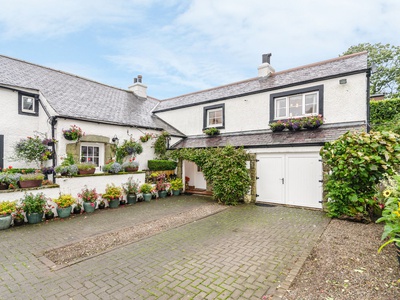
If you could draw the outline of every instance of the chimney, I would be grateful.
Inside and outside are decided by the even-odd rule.
[[[143,98],[147,98],[147,86],[142,83],[142,75],[138,75],[138,77],[136,78],[134,78],[133,85],[129,87],[129,90],[139,97]]]
[[[262,57],[262,63],[258,68],[258,76],[261,77],[268,77],[270,74],[275,72],[275,70],[270,64],[270,57],[273,55],[270,53],[266,54],[263,54]]]

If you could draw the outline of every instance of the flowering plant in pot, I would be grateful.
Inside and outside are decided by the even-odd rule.
[[[303,123],[302,119],[294,118],[290,119],[286,122],[286,127],[291,131],[297,131],[302,129],[303,127]]]
[[[44,194],[42,193],[32,194],[34,193],[25,193],[24,197],[20,199],[23,206],[23,210],[25,211],[28,221],[28,223],[32,224],[40,222],[42,219],[46,203],[47,202]]]
[[[68,140],[77,140],[84,136],[85,134],[82,130],[81,128],[76,125],[71,125],[69,129],[65,130],[62,130],[64,138]]]
[[[28,188],[35,187],[39,187],[41,186],[45,176],[41,172],[40,170],[36,170],[35,173],[21,174],[20,178],[19,176],[19,181],[18,183],[21,188]]]
[[[49,202],[51,201],[47,201],[44,211],[45,219],[48,220],[53,219],[54,217],[54,213],[53,209],[55,209],[55,206],[51,203]]]
[[[278,132],[282,131],[286,128],[286,124],[281,120],[278,120],[278,121],[270,123],[269,125],[272,131],[274,132]]]
[[[20,202],[19,204],[16,205],[16,208],[13,214],[14,222],[14,226],[20,226],[24,224],[25,220],[24,212],[23,208],[23,204],[22,206]]]
[[[35,162],[38,168],[40,167],[42,163],[50,158],[52,154],[47,145],[43,144],[43,140],[37,135],[31,137],[30,136],[24,139],[21,139],[14,147],[15,158],[24,161],[28,163]]]
[[[89,174],[93,174],[95,173],[96,165],[92,163],[88,162],[83,162],[76,165],[78,169],[78,174],[82,175]]]
[[[162,173],[163,174],[158,175],[156,183],[156,187],[155,187],[158,192],[159,197],[161,198],[165,198],[167,194],[167,189],[169,186],[165,180],[166,179],[166,175]]]
[[[119,206],[119,202],[121,197],[122,197],[122,188],[120,187],[115,186],[115,184],[108,184],[107,183],[105,192],[106,193],[102,194],[102,198],[108,200],[110,208],[115,208]]]
[[[122,165],[117,162],[112,161],[112,162],[109,163],[103,166],[103,171],[106,172],[115,174],[119,173],[122,169]]]
[[[83,201],[83,206],[85,211],[88,212],[93,212],[95,208],[96,202],[100,195],[97,193],[95,188],[91,189],[89,189],[86,185],[77,196]]]
[[[303,127],[309,129],[315,129],[321,126],[324,122],[322,115],[317,115],[315,116],[311,116],[303,118]]]
[[[204,133],[207,135],[211,136],[218,135],[220,134],[220,130],[214,127],[209,127],[211,128],[204,129],[203,132]]]
[[[139,167],[139,164],[136,160],[135,162],[135,158],[132,158],[122,164],[122,168],[127,172],[134,172],[138,171]]]
[[[149,133],[145,133],[142,137],[141,135],[139,139],[141,140],[142,144],[143,143],[147,142],[148,140],[156,137],[156,135],[154,134]]]
[[[129,177],[127,182],[126,182],[122,184],[122,188],[124,192],[127,197],[127,200],[128,204],[132,204],[136,202],[137,192],[138,194],[140,184],[139,180],[133,180],[133,177]]]
[[[182,188],[183,190],[183,183],[181,178],[177,178],[173,180],[171,180],[170,185],[171,183],[171,188],[173,192],[174,195],[179,195],[181,190]]]
[[[57,213],[60,218],[64,218],[69,217],[72,210],[72,206],[76,201],[76,199],[70,194],[59,194],[61,195],[57,198],[53,200],[57,205]]]
[[[16,201],[2,201],[4,202],[0,202],[0,230],[6,229],[10,227],[12,221],[12,217],[11,215],[16,209]]]
[[[147,183],[145,183],[140,186],[139,192],[143,194],[144,201],[148,202],[149,201],[151,200],[152,196],[152,192],[154,189],[152,185]]]

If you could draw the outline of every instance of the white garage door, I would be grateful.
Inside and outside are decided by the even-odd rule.
[[[292,153],[290,154],[259,154],[257,157],[258,161],[257,166],[257,195],[258,193],[257,202],[264,202],[275,203],[317,208],[323,208],[320,202],[322,199],[322,164],[318,153]]]

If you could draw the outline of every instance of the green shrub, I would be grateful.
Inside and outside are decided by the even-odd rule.
[[[249,190],[250,186],[250,176],[246,167],[246,162],[248,159],[248,153],[242,148],[235,149],[232,145],[220,148],[192,149],[183,149],[177,150],[172,153],[172,157],[192,161],[196,163],[201,168],[205,178],[212,186],[213,192],[213,197],[220,202],[230,205],[235,205],[243,199],[245,195]]]
[[[167,142],[170,138],[170,134],[168,132],[164,131],[157,137],[157,138],[155,142],[153,144],[154,152],[157,156],[160,159],[165,160],[168,158],[167,155]]]
[[[370,101],[370,121],[372,129],[376,131],[392,131],[400,134],[400,98],[395,98],[391,99],[377,101]]]
[[[175,170],[176,166],[177,168],[177,164],[175,161],[167,160],[148,160],[148,166],[149,170],[155,171],[164,170]]]
[[[388,132],[355,133],[347,132],[338,139],[325,145],[320,152],[322,159],[329,169],[326,179],[325,185],[328,215],[332,217],[354,217],[360,220],[368,220],[374,205],[373,195],[375,185],[382,179],[385,174],[393,175],[400,162],[400,136],[394,133]]]

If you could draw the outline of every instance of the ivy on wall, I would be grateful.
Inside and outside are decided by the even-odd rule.
[[[190,149],[181,149],[173,151],[170,155],[175,159],[179,159],[192,161],[201,168],[205,178],[212,186],[213,190],[213,197],[220,202],[229,205],[235,205],[241,201],[248,192],[251,184],[249,173],[246,166],[246,161],[249,160],[249,154],[242,148],[234,148],[232,145],[220,148]]]
[[[167,159],[167,154],[166,156],[167,150],[167,142],[170,137],[170,135],[168,132],[164,131],[157,137],[157,138],[153,145],[154,151],[158,158],[163,160]]]

